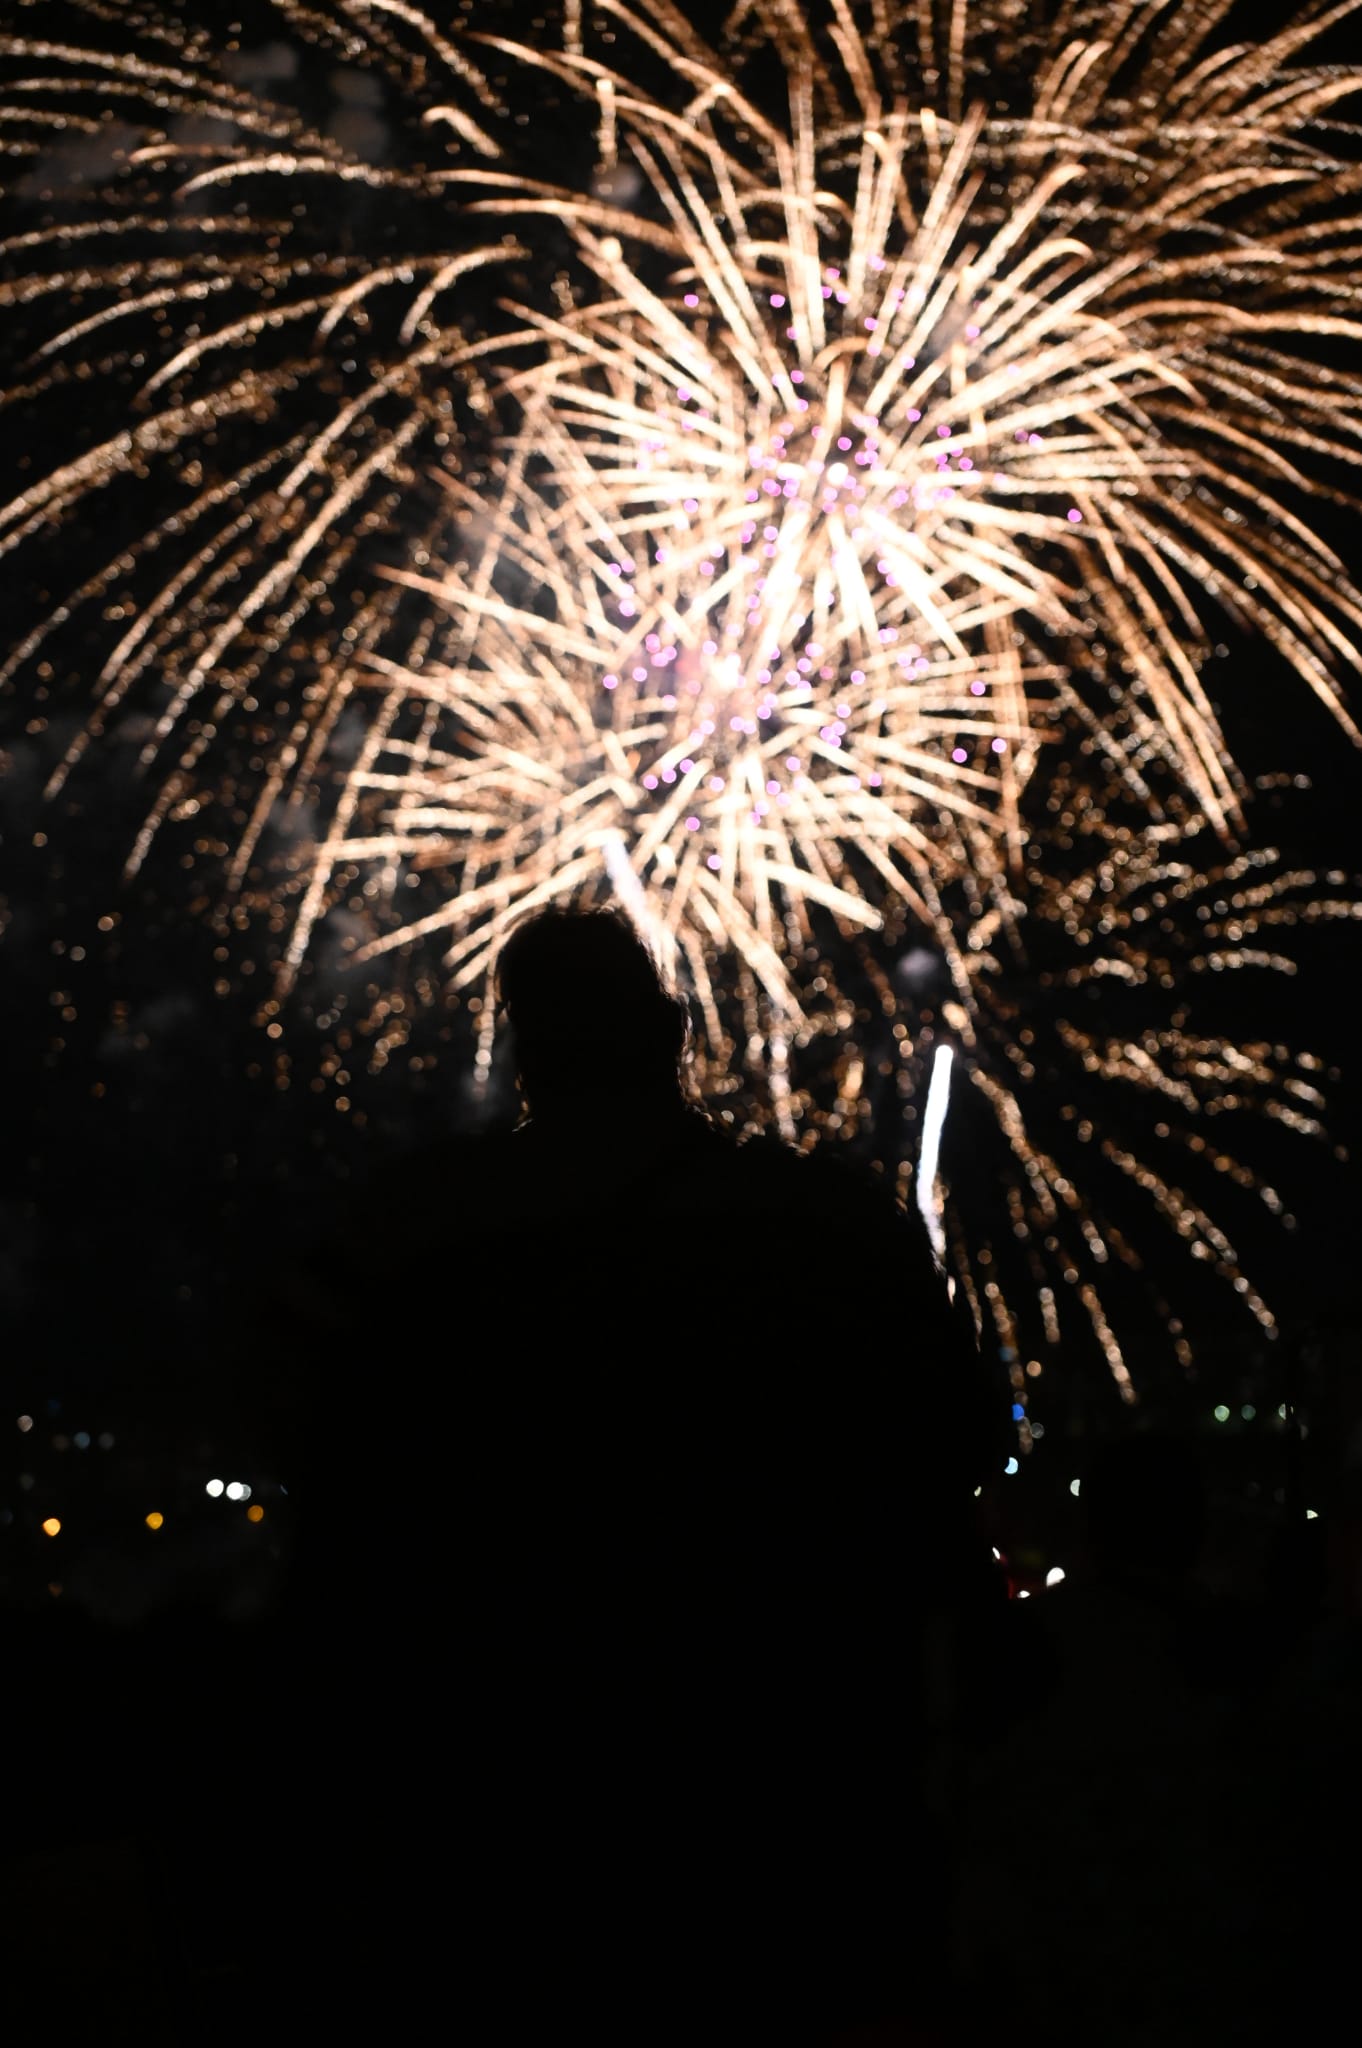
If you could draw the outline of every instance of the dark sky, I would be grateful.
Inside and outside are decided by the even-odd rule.
[[[211,1358],[214,1309],[238,1272],[281,1238],[317,1232],[350,1172],[458,1124],[467,1112],[465,1022],[440,1002],[414,1007],[409,1039],[380,1075],[340,1049],[349,1111],[337,1114],[334,1071],[315,1089],[334,1036],[318,1028],[315,978],[285,1021],[292,1076],[286,1088],[257,1011],[265,975],[249,971],[259,925],[221,961],[212,861],[181,866],[183,840],[170,836],[134,884],[119,877],[147,797],[127,746],[100,748],[55,807],[42,798],[43,775],[83,718],[82,676],[108,630],[96,617],[61,637],[58,669],[40,702],[31,665],[4,700],[8,768],[0,787],[7,881],[3,965],[10,1051],[3,1198],[9,1229],[2,1280],[20,1331],[18,1398],[35,1409],[52,1400],[135,1414],[154,1396],[172,1430],[196,1426],[194,1362]],[[1265,792],[1254,812],[1254,834],[1353,887],[1362,760],[1326,714],[1264,649],[1229,634],[1209,675],[1234,750],[1249,778],[1308,776],[1311,787]],[[1248,1139],[1302,1217],[1294,1240],[1257,1221],[1253,1273],[1266,1293],[1277,1282],[1297,1328],[1313,1314],[1357,1328],[1349,1257],[1357,1222],[1353,1176],[1329,1152],[1271,1128]],[[1248,974],[1221,999],[1221,1028],[1288,1036],[1345,1070],[1329,1086],[1336,1143],[1359,1136],[1355,1014],[1344,993],[1358,973],[1357,926],[1327,925],[1294,935],[1302,971],[1280,988]],[[391,157],[402,150],[387,95],[351,66],[280,59],[278,20],[255,2],[243,8],[237,78],[262,77],[353,146]],[[26,631],[62,575],[69,586],[148,521],[146,484],[131,478],[24,557],[6,563],[6,640]],[[7,207],[10,233],[28,232],[53,206],[71,218],[105,197],[105,139],[70,133],[18,179]],[[56,404],[11,396],[3,456],[9,482],[59,458],[64,407],[116,409],[118,384],[59,392]],[[0,330],[6,388],[24,385],[43,313],[19,311]],[[1334,513],[1329,532],[1347,559],[1362,560],[1353,514]],[[378,219],[362,199],[336,230],[339,243]],[[116,47],[117,25],[86,23],[85,39]],[[31,11],[1,8],[19,33],[35,33]],[[1180,1271],[1181,1249],[1172,1241],[1152,1259]],[[48,7],[42,31],[55,37],[64,7]],[[411,217],[417,236],[449,224]],[[57,200],[43,200],[42,176],[56,181]]]

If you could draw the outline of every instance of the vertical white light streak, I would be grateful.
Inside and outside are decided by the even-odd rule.
[[[917,1179],[917,1204],[938,1259],[944,1263],[945,1253],[944,1221],[937,1192],[941,1141],[948,1107],[954,1049],[950,1044],[941,1044],[934,1054],[925,1113]]]

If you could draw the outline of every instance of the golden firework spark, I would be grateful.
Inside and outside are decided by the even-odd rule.
[[[1020,1401],[1026,1397],[1024,1361],[1059,1343],[1059,1302],[1068,1297],[1082,1310],[1126,1400],[1136,1392],[1109,1315],[1112,1273],[1134,1274],[1146,1294],[1141,1221],[1162,1223],[1182,1241],[1190,1262],[1228,1284],[1265,1337],[1276,1336],[1275,1314],[1252,1281],[1224,1218],[1226,1190],[1247,1229],[1264,1210],[1290,1230],[1295,1223],[1279,1190],[1237,1151],[1265,1119],[1328,1151],[1324,1088],[1337,1078],[1316,1055],[1243,1030],[1244,1005],[1227,992],[1230,982],[1295,976],[1297,933],[1362,920],[1355,878],[1287,863],[1271,845],[1227,854],[1207,819],[1173,797],[1155,820],[1116,785],[1064,770],[1048,797],[1055,824],[1032,848],[1011,908],[1029,926],[1025,963],[1002,914],[975,922],[971,1012],[939,1006],[971,1052],[967,1078],[1009,1155],[999,1165],[1007,1219],[989,1220],[968,1197],[970,1228],[955,1237],[976,1247],[979,1314],[995,1328]],[[1184,1365],[1193,1356],[1182,1315],[1160,1292],[1153,1306]],[[934,1043],[930,1032],[908,1054],[919,1067]],[[1179,1292],[1176,1270],[1164,1266],[1163,1287]],[[1004,1271],[1021,1256],[1027,1279]],[[992,900],[1007,900],[1001,876]]]
[[[1359,462],[1358,171],[1340,115],[1362,73],[1307,59],[1311,41],[1349,6],[1249,46],[1215,43],[1224,10],[1134,5],[1068,10],[1054,29],[1007,0],[951,11],[830,1],[812,20],[777,0],[737,7],[717,52],[670,5],[567,7],[560,49],[524,47],[474,7],[471,39],[394,0],[280,8],[281,40],[254,49],[92,4],[83,41],[5,37],[0,119],[23,223],[5,246],[4,301],[30,352],[5,401],[41,422],[23,486],[0,511],[0,553],[40,559],[56,598],[15,645],[3,675],[49,697],[74,636],[103,632],[97,712],[56,766],[56,790],[92,744],[132,736],[154,792],[130,868],[164,831],[268,916],[286,983],[341,917],[351,960],[432,944],[456,987],[483,986],[480,1067],[492,1059],[487,975],[508,925],[538,902],[615,894],[698,992],[714,1081],[730,1066],[770,1093],[784,1128],[856,1129],[870,1081],[824,940],[926,933],[944,961],[947,1023],[1024,1174],[1019,1222],[1043,1244],[1068,1215],[1079,1262],[1106,1245],[1079,1192],[1029,1132],[1024,1076],[990,1035],[1000,938],[1017,951],[1023,916],[1086,931],[1084,895],[1031,858],[1028,792],[1074,734],[1162,833],[1242,831],[1245,794],[1201,673],[1218,617],[1261,636],[1356,739],[1338,681],[1358,666],[1362,599],[1318,520]],[[596,173],[587,191],[534,176],[513,105],[592,113]],[[1102,1045],[1075,1029],[1069,1056],[1160,1095],[1197,1058],[1138,1038]],[[127,535],[79,585],[61,581],[62,542],[103,501]],[[848,1044],[831,1107],[801,1085],[798,1056],[829,1030]],[[287,102],[297,57],[332,64],[329,111],[305,122]],[[1094,1281],[1073,1265],[1079,1297],[1119,1380],[1126,1372]],[[1147,972],[1134,945],[1100,950],[1112,982]],[[1207,1221],[1198,1238],[1237,1286],[1242,1275]],[[1240,1086],[1207,1055],[1208,1087]]]
[[[635,208],[477,170],[455,173],[489,217],[555,219],[570,235],[579,270],[559,312],[514,304],[530,363],[502,377],[499,401],[520,410],[503,469],[495,545],[514,572],[501,585],[489,561],[416,580],[459,619],[474,658],[446,680],[453,702],[476,703],[491,674],[473,633],[499,595],[514,637],[567,674],[592,723],[622,743],[618,823],[639,886],[664,885],[668,928],[692,925],[702,953],[719,925],[780,1001],[780,911],[810,898],[862,923],[877,916],[846,872],[846,855],[910,900],[934,868],[942,821],[1002,834],[1014,865],[1022,858],[1020,800],[1047,737],[1075,710],[1112,751],[1113,769],[1141,794],[1155,761],[1170,768],[1220,830],[1239,818],[1238,780],[1200,674],[1207,598],[1268,637],[1355,737],[1333,671],[1357,666],[1362,605],[1342,563],[1289,502],[1331,490],[1298,467],[1303,453],[1356,463],[1359,385],[1310,360],[1310,336],[1356,337],[1353,217],[1319,192],[1357,184],[1303,141],[1358,77],[1277,73],[1290,39],[1241,56],[1192,107],[1163,33],[1137,58],[1136,9],[1117,36],[1049,56],[1030,80],[1036,107],[1025,123],[965,100],[956,76],[938,112],[876,80],[902,48],[885,30],[863,36],[834,8],[840,81],[780,12],[767,22],[787,71],[789,122],[775,126],[667,9],[650,41],[669,66],[673,97],[647,97],[576,44],[559,57],[500,42],[497,50],[595,96],[608,186],[634,161]],[[1118,751],[1109,729],[1113,692],[1126,726]],[[535,886],[560,865],[557,831]],[[627,8],[603,13],[643,34]],[[467,931],[457,895],[443,914]]]

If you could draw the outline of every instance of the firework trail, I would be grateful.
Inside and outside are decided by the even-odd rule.
[[[489,540],[536,594],[509,622],[626,753],[612,802],[638,878],[664,882],[671,926],[694,931],[693,973],[721,928],[778,1002],[789,996],[780,965],[781,911],[810,900],[863,923],[877,915],[846,871],[847,854],[930,916],[919,885],[937,871],[942,821],[1001,835],[1021,859],[1020,797],[1065,713],[1078,712],[1136,795],[1148,795],[1152,764],[1170,768],[1218,828],[1238,821],[1238,780],[1200,676],[1206,599],[1268,637],[1355,736],[1332,675],[1358,663],[1359,599],[1340,561],[1289,501],[1331,490],[1301,471],[1304,456],[1356,463],[1359,386],[1310,361],[1307,337],[1357,335],[1348,175],[1303,149],[1302,137],[1358,79],[1277,75],[1285,44],[1251,52],[1198,95],[1169,67],[1171,23],[1136,60],[1135,11],[1112,42],[1067,46],[1039,69],[1029,120],[991,118],[955,76],[937,114],[876,83],[902,45],[857,36],[846,10],[833,9],[840,78],[778,10],[768,23],[787,72],[788,122],[776,127],[665,9],[651,41],[668,59],[673,96],[648,98],[589,56],[500,49],[595,96],[608,189],[632,159],[636,209],[474,170],[456,174],[491,218],[561,222],[580,266],[561,312],[512,305],[532,360],[502,378],[501,400],[520,409],[500,485],[518,530]],[[486,608],[486,548],[474,583],[460,570],[419,580],[471,628]],[[504,697],[505,665],[478,655],[446,681],[459,703]],[[570,736],[564,752],[577,786],[603,787]],[[576,840],[541,863],[577,880]],[[595,803],[581,808],[586,838],[608,829]],[[979,54],[996,27],[987,11],[974,18]],[[1276,166],[1287,136],[1299,160]]]
[[[71,9],[83,33],[8,36],[1,117],[27,224],[7,242],[5,300],[31,347],[6,400],[56,433],[0,516],[0,549],[39,561],[56,598],[13,649],[5,679],[46,694],[73,634],[97,620],[104,640],[96,715],[64,751],[54,790],[90,747],[132,735],[154,792],[130,867],[167,827],[270,924],[286,980],[347,915],[355,963],[433,943],[454,986],[482,990],[479,1066],[491,1065],[490,965],[508,924],[541,901],[614,893],[697,992],[713,1078],[746,1072],[788,1130],[855,1128],[865,1069],[829,952],[924,933],[944,964],[944,1015],[1032,1193],[1074,1221],[1078,1259],[1100,1268],[1107,1247],[1079,1192],[1029,1136],[1026,1076],[997,1049],[994,939],[1051,916],[1058,887],[1030,846],[1028,791],[1074,740],[1150,821],[1150,836],[1240,832],[1245,793],[1200,673],[1219,618],[1263,637],[1354,738],[1338,679],[1357,666],[1362,600],[1317,521],[1358,464],[1362,385],[1336,355],[1358,337],[1358,173],[1341,113],[1362,77],[1307,53],[1345,7],[1251,47],[1219,45],[1224,9],[956,7],[942,25],[928,8],[739,6],[715,51],[671,7],[566,9],[560,48],[521,46],[485,7],[458,36],[399,0],[285,5],[276,42],[246,51],[143,10]],[[512,110],[525,99],[595,133],[577,184],[536,179]],[[60,582],[63,541],[107,501],[129,537],[77,588]],[[845,1042],[835,1107],[821,1110],[796,1069],[819,1036]],[[1158,1094],[1171,1055],[1132,1060],[1073,1041],[1068,1054]],[[335,68],[326,116],[296,112],[298,55]],[[1073,1283],[1121,1384],[1127,1384],[1094,1276]],[[1082,927],[1085,884],[1068,881],[1057,923]]]
[[[1269,1023],[1296,973],[1301,939],[1362,918],[1355,877],[1287,862],[1270,844],[1228,853],[1209,821],[1172,793],[1156,821],[1117,784],[1093,779],[1090,765],[1062,768],[1049,788],[1050,829],[1032,843],[1007,916],[1001,878],[987,896],[971,876],[972,905],[958,919],[972,934],[971,1006],[936,1000],[937,1028],[900,1041],[895,1064],[908,1102],[920,1093],[923,1064],[948,1031],[967,1052],[964,1077],[978,1109],[959,1144],[952,1245],[983,1325],[992,1327],[1020,1400],[1074,1314],[1087,1321],[1124,1399],[1136,1392],[1116,1324],[1138,1331],[1146,1313],[1185,1366],[1191,1364],[1198,1270],[1229,1287],[1264,1338],[1276,1335],[1276,1316],[1247,1271],[1236,1239],[1266,1213],[1287,1231],[1297,1226],[1280,1191],[1251,1161],[1269,1124],[1329,1155],[1325,1087],[1339,1078],[1317,1055],[1285,1045]],[[1174,1232],[1189,1256],[1184,1277],[1165,1262],[1156,1286],[1141,1249],[1155,1224]],[[987,1215],[969,1183],[977,1172],[995,1204]],[[1263,1021],[1246,1032],[1245,1013]]]

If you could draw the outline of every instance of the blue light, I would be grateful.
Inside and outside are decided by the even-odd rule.
[[[1012,1407],[1012,1418],[1015,1422],[1024,1419],[1025,1409],[1021,1403],[1014,1403]]]

